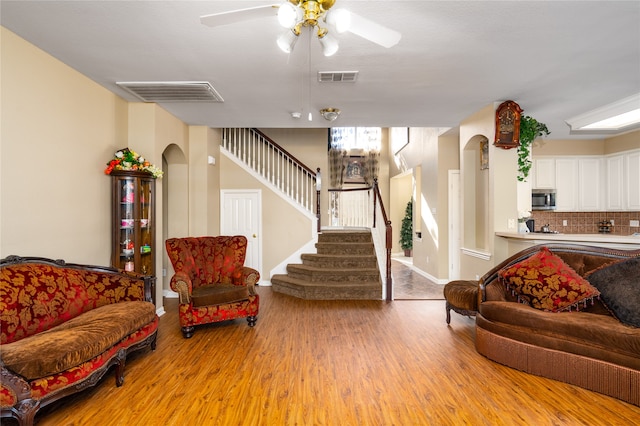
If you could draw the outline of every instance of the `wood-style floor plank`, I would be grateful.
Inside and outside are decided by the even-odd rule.
[[[184,340],[179,330],[176,299],[165,301],[167,313],[161,319],[157,350],[143,352],[128,359],[124,386],[116,388],[111,373],[93,389],[45,408],[36,418],[38,425],[186,425],[592,425],[632,425],[640,422],[640,408],[581,388],[520,372],[488,360],[474,351],[474,320],[453,313],[450,327],[445,322],[444,301],[306,301],[275,293],[268,287],[260,287],[261,307],[257,325],[250,329],[244,320],[196,328],[193,338]]]

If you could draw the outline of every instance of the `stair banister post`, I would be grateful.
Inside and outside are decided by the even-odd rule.
[[[320,206],[320,202],[321,180],[321,174],[320,169],[318,166],[316,173],[316,206],[317,228],[317,232],[320,233],[321,231],[321,225]]]
[[[378,187],[378,179],[374,177],[373,190],[373,197],[373,223],[372,227],[375,228],[376,226],[376,216],[377,198],[377,194],[379,190]]]

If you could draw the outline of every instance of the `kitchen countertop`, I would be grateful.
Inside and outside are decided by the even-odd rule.
[[[534,241],[570,242],[593,243],[598,243],[631,244],[640,246],[640,236],[627,235],[629,236],[606,234],[602,233],[594,234],[574,234],[552,233],[534,233],[496,232],[496,236],[504,237],[514,239]]]

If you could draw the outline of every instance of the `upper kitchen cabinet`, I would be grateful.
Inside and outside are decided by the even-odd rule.
[[[640,211],[640,150],[632,150],[604,156],[574,156],[540,157],[534,158],[534,188],[556,188],[556,211]]]
[[[605,210],[602,202],[604,185],[603,184],[602,164],[604,160],[603,158],[594,158],[589,157],[578,159],[578,211],[594,211]]]
[[[625,176],[625,156],[621,154],[619,155],[611,155],[606,158],[606,174],[607,178],[606,209],[609,211],[620,211],[626,209],[626,196],[627,186]]]
[[[577,167],[577,160],[572,158],[558,158],[553,160],[555,169],[555,181],[552,186],[556,189],[556,211],[576,211],[578,206],[577,199],[578,192],[576,189],[578,180]]]
[[[636,211],[640,210],[640,150],[632,151],[626,154],[626,162],[625,160],[626,171],[625,169],[627,188],[626,192],[627,206],[628,210]]]
[[[538,189],[556,188],[556,178],[555,159],[551,158],[541,158],[539,159],[534,159],[534,171],[533,188]]]

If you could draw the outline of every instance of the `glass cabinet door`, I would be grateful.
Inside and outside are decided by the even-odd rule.
[[[135,247],[136,243],[135,232],[135,180],[124,178],[119,181],[119,194],[121,217],[120,215],[119,257],[119,268],[128,271],[135,271]]]
[[[113,171],[113,232],[112,266],[127,271],[150,275],[155,275],[155,252],[154,248],[155,240],[154,194],[155,186],[155,179],[147,173],[126,171]]]
[[[152,186],[154,182],[152,179],[141,179],[140,184],[139,198],[140,212],[139,228],[140,234],[139,242],[140,265],[139,271],[144,274],[153,274],[153,260],[155,254],[152,249],[154,240],[153,226],[154,222],[152,206],[153,204],[153,195]]]

